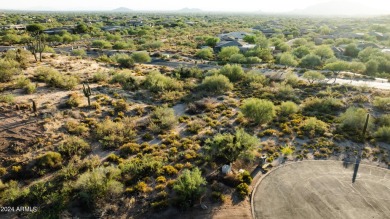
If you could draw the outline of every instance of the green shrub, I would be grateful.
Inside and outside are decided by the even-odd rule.
[[[180,78],[201,78],[203,76],[203,72],[200,68],[194,67],[190,68],[180,67],[182,68],[177,68],[174,73],[180,76]]]
[[[77,155],[81,156],[85,156],[87,154],[91,151],[91,147],[86,141],[81,138],[75,136],[71,136],[67,138],[59,145],[58,150],[60,153],[67,157],[71,157]]]
[[[390,114],[386,114],[388,115],[382,115],[378,120],[379,127],[380,126],[390,126]]]
[[[321,135],[328,131],[328,124],[314,117],[310,117],[302,122],[301,127],[301,129],[312,136],[319,135]]]
[[[250,185],[253,179],[252,178],[249,172],[245,170],[244,172],[240,173],[239,178],[242,183],[246,183],[246,184]]]
[[[321,73],[317,71],[307,71],[307,73],[306,71],[302,77],[309,81],[309,83],[311,83],[312,85],[312,83],[320,81],[326,79],[326,77]]]
[[[112,45],[110,42],[102,40],[96,40],[92,42],[92,47],[103,49],[109,49],[113,46]]]
[[[162,184],[166,183],[166,178],[164,176],[160,176],[156,178],[156,182],[160,184]]]
[[[75,121],[68,121],[65,126],[68,132],[72,134],[81,135],[87,135],[89,131],[89,129],[86,124],[83,123],[79,123]]]
[[[60,73],[56,70],[48,67],[41,67],[37,69],[36,69],[35,73],[39,80],[43,81],[49,85],[54,87],[61,88],[69,90],[73,89],[78,83],[78,79],[76,77],[72,76],[65,76]]]
[[[211,156],[215,159],[217,158],[221,158],[230,163],[236,161],[239,157],[243,157],[248,158],[250,154],[249,153],[253,150],[255,146],[259,144],[259,139],[247,133],[242,129],[237,129],[234,135],[229,133],[225,133],[223,134],[219,133],[215,135],[212,139],[207,139],[205,143],[204,152],[206,156]]]
[[[285,102],[282,102],[280,106],[280,114],[284,116],[289,116],[289,115],[297,113],[299,110],[299,109],[298,105],[293,102],[289,101]]]
[[[346,112],[341,114],[339,118],[340,124],[341,129],[355,134],[356,136],[356,132],[361,133],[362,133],[365,124],[367,112],[366,110],[362,108],[351,107],[346,110]],[[371,130],[373,126],[373,120],[369,118],[368,130]]]
[[[249,119],[253,121],[258,124],[263,124],[272,121],[272,120],[276,114],[275,111],[275,107],[273,103],[271,101],[254,98],[244,99],[241,109],[242,113]]]
[[[6,82],[11,81],[12,77],[20,73],[19,65],[17,62],[12,60],[0,59],[0,82]]]
[[[232,82],[236,82],[241,80],[245,77],[244,72],[241,66],[239,65],[233,65],[227,64],[219,70],[219,74],[221,74],[227,77]]]
[[[381,110],[386,111],[390,111],[390,97],[380,98],[382,97],[375,97],[374,101],[373,102],[373,106],[374,106]]]
[[[340,110],[344,107],[344,104],[338,99],[330,97],[326,98],[318,98],[316,97],[312,98],[306,98],[303,104],[303,112],[306,114],[315,114],[313,115],[330,114],[335,115]]]
[[[150,141],[154,139],[154,136],[153,135],[149,133],[145,133],[142,137],[142,139],[146,141]]]
[[[257,83],[263,85],[265,85],[267,83],[267,79],[265,75],[260,72],[253,71],[249,71],[249,72],[245,74],[244,82],[248,85],[250,85],[252,83]]]
[[[14,101],[14,96],[11,94],[6,94],[4,95],[0,95],[0,104],[1,102],[6,103],[13,103]]]
[[[125,161],[119,165],[120,168],[124,174],[129,174],[135,179],[133,180],[144,178],[142,177],[150,176],[156,173],[164,165],[163,160],[161,157],[154,157],[149,154],[147,154],[140,157],[131,158],[131,159]]]
[[[29,189],[22,189],[22,188],[18,183],[17,181],[11,180],[6,184],[2,186],[3,188],[1,193],[2,197],[2,199],[1,203],[3,204],[5,203],[9,204],[13,204],[16,200],[20,199],[24,199],[27,195],[29,191],[27,190]],[[3,183],[0,180],[1,184]]]
[[[75,56],[86,57],[87,55],[85,50],[83,49],[75,49],[71,51],[71,54]]]
[[[35,93],[37,88],[37,85],[32,83],[28,83],[24,88],[26,93],[29,94]]]
[[[249,186],[245,183],[240,183],[236,188],[238,194],[241,199],[245,199],[245,196],[246,198],[249,194]]]
[[[160,72],[156,71],[152,71],[147,75],[145,83],[145,87],[149,89],[150,91],[154,92],[175,91],[181,91],[183,90],[183,86],[181,82],[173,78],[171,78],[167,76],[162,75]]]
[[[169,130],[174,127],[177,123],[178,121],[174,113],[174,111],[172,108],[168,108],[167,105],[162,105],[164,106],[158,107],[152,112],[151,117],[151,122],[152,122],[157,125],[160,129],[165,130]]]
[[[43,155],[41,155],[35,159],[36,165],[38,168],[43,169],[54,169],[59,168],[62,164],[62,159],[61,154],[60,154],[56,152],[52,152],[50,151]]]
[[[69,107],[77,107],[81,105],[82,101],[82,97],[76,93],[73,93],[69,95],[69,99],[66,101],[66,105]]]
[[[380,127],[375,133],[375,137],[379,139],[384,142],[389,143],[390,143],[390,126],[382,126],[384,127]]]
[[[117,148],[122,145],[126,142],[133,140],[136,136],[135,125],[131,118],[125,117],[122,121],[116,122],[111,121],[113,120],[107,119],[100,123],[96,124],[96,138],[101,142],[104,147],[109,148]]]
[[[174,184],[173,190],[177,193],[178,197],[178,202],[181,207],[189,207],[193,206],[195,202],[202,194],[204,192],[203,185],[206,185],[206,181],[202,176],[200,171],[197,167],[191,171],[186,169],[183,172],[177,179],[177,180]]]
[[[113,103],[113,104],[115,111],[120,112],[124,112],[128,110],[129,106],[129,104],[123,99],[119,99],[121,100],[118,100],[114,102]]]
[[[113,153],[112,153],[108,155],[106,160],[109,162],[112,162],[117,164],[121,163],[122,159],[115,154]]]
[[[94,83],[95,82],[104,82],[108,81],[109,77],[108,73],[104,72],[98,72],[94,74],[92,79]]]
[[[204,48],[200,50],[196,53],[196,57],[203,59],[211,59],[213,56],[214,55],[213,52],[212,48]]]
[[[111,166],[107,167],[100,167],[84,173],[78,178],[75,184],[75,188],[79,199],[83,204],[90,208],[94,207],[97,202],[104,199],[112,198],[121,194],[124,188],[123,184],[118,181],[121,172],[118,168]]]
[[[16,88],[23,88],[30,83],[31,83],[30,79],[26,78],[28,77],[23,76],[19,76],[19,77],[15,79]]]
[[[226,76],[222,75],[215,75],[213,76],[209,76],[204,79],[199,87],[201,89],[199,90],[204,90],[204,91],[216,94],[221,94],[227,91],[229,91],[233,89],[233,85]]]
[[[229,58],[229,62],[234,63],[240,63],[242,64],[246,62],[247,61],[246,57],[242,54],[234,54]]]
[[[165,166],[163,167],[164,173],[170,176],[172,176],[177,175],[178,171],[176,168],[170,165]]]
[[[200,131],[206,127],[206,123],[203,120],[199,119],[197,120],[195,120],[189,123],[188,124],[187,130],[190,132],[194,134],[198,134]]]
[[[125,144],[119,148],[119,152],[122,157],[128,157],[129,155],[138,153],[140,150],[140,145],[136,143],[128,143],[126,144]]]
[[[121,84],[122,88],[125,90],[133,90],[131,91],[137,90],[140,86],[141,82],[140,79],[136,78],[137,77],[132,76],[132,73],[128,71],[123,71],[121,72],[113,75],[113,76],[110,82],[111,83],[117,83]]]
[[[138,192],[145,193],[151,190],[151,189],[145,182],[142,181],[138,182],[135,186],[135,188]]]
[[[135,63],[133,59],[128,55],[124,53],[118,53],[110,57],[112,61],[117,63],[122,67],[126,68],[130,68],[134,67]]]
[[[144,51],[139,51],[141,52],[133,52],[135,53],[131,54],[131,57],[135,62],[140,63],[144,63],[151,62],[151,59],[148,53]]]

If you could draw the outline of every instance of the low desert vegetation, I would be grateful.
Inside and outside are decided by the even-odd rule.
[[[234,209],[245,206],[255,184],[252,179],[283,163],[305,160],[341,160],[361,155],[361,162],[388,168],[390,164],[389,149],[390,140],[389,91],[372,86],[373,79],[381,77],[383,87],[388,86],[390,57],[380,49],[390,45],[388,41],[375,34],[381,32],[385,38],[389,21],[386,17],[365,19],[363,23],[353,18],[343,20],[278,17],[275,27],[275,18],[240,15],[171,15],[133,12],[125,16],[114,13],[69,14],[8,12],[0,18],[2,25],[29,23],[25,30],[0,29],[1,45],[10,49],[0,55],[0,144],[2,151],[0,162],[0,204],[4,206],[39,206],[39,211],[32,213],[20,212],[9,217],[36,218],[82,217],[98,218],[157,218],[170,212],[183,212],[206,207],[213,213],[215,208]],[[352,34],[342,26],[352,24],[366,35],[361,39],[338,37]],[[226,39],[234,40],[236,34],[241,33],[246,46],[225,46]],[[44,34],[43,31],[56,27],[68,27],[59,33]],[[368,86],[354,86],[356,81],[364,82]],[[271,33],[263,34],[264,29],[253,30],[259,25]],[[334,36],[334,39],[320,39],[320,36]]]

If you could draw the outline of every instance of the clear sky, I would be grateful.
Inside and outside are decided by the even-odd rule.
[[[240,0],[236,1],[230,0],[0,0],[0,9],[44,10],[111,10],[120,7],[126,7],[135,10],[178,10],[186,7],[191,8],[198,8],[207,11],[245,11],[249,12],[253,11],[276,12],[286,12],[298,9],[302,9],[315,4],[332,1],[330,0]],[[365,5],[375,9],[381,9],[390,12],[390,0],[349,0],[349,2],[357,3]],[[339,0],[336,2],[342,2],[348,0]]]

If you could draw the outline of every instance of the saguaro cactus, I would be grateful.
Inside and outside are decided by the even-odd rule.
[[[368,123],[370,115],[368,114],[367,113],[366,121],[364,126],[362,135],[364,136],[362,136],[363,138],[364,139],[366,131],[367,131]]]
[[[32,103],[32,108],[34,113],[38,112],[37,111],[37,106],[35,100],[31,99],[30,100]]]
[[[91,106],[90,102],[91,90],[89,85],[88,83],[86,88],[85,84],[83,84],[83,91],[85,98],[86,96],[88,100],[88,104],[89,108]]]

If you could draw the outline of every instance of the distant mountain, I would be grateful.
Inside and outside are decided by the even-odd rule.
[[[305,8],[306,9],[295,10],[287,14],[302,15],[309,15],[328,16],[332,16],[336,15],[341,16],[361,16],[376,15],[380,15],[389,14],[385,12],[387,11],[375,9],[365,5],[360,4],[355,2],[335,1],[321,3]]]
[[[185,8],[178,10],[178,12],[187,13],[193,13],[204,12],[200,9],[196,8]]]
[[[114,9],[111,11],[118,12],[126,12],[133,11],[131,9],[124,7],[121,7]]]

